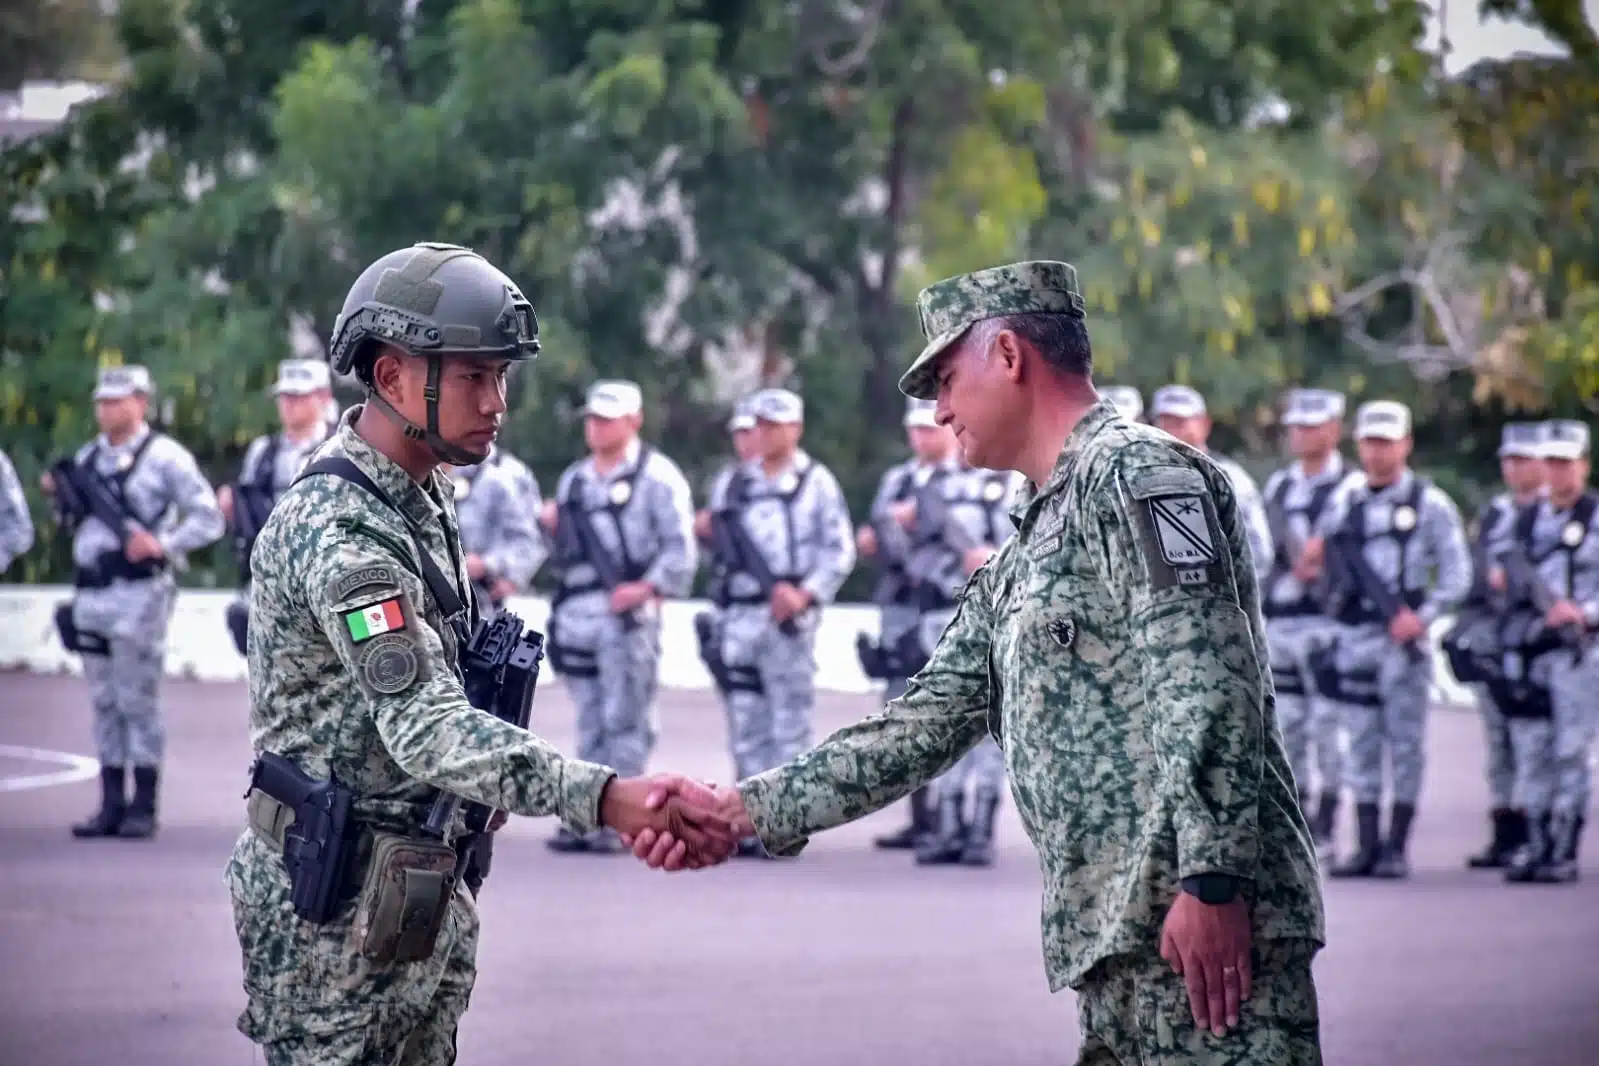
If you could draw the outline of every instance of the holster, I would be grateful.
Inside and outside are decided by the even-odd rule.
[[[597,658],[593,651],[572,648],[562,643],[560,637],[560,628],[552,612],[550,619],[545,650],[546,656],[552,668],[559,674],[570,677],[593,678],[598,676]]]
[[[355,908],[353,934],[362,956],[380,965],[420,961],[431,957],[456,887],[457,851],[446,843],[389,833],[374,834],[372,856]]]
[[[110,652],[108,640],[102,635],[78,629],[73,618],[73,601],[67,600],[58,605],[54,613],[54,620],[59,638],[65,650],[74,654],[100,656],[108,656]]]
[[[1316,688],[1320,695],[1331,701],[1369,707],[1381,707],[1382,695],[1378,682],[1379,671],[1376,666],[1355,671],[1343,672],[1338,669],[1336,661],[1336,645],[1327,645],[1310,652],[1309,661]]]

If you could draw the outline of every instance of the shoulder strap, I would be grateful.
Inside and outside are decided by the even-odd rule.
[[[1581,495],[1573,506],[1572,521],[1579,523],[1584,533],[1584,541],[1591,527],[1596,511],[1599,511],[1599,495],[1589,489]],[[1579,540],[1578,547],[1583,542]]]
[[[1314,488],[1311,493],[1306,510],[1311,522],[1315,523],[1320,517],[1332,495],[1342,480],[1335,478],[1327,478]]]
[[[356,485],[380,501],[399,516],[406,525],[418,554],[424,580],[441,611],[452,626],[457,626],[457,636],[462,635],[465,627],[459,620],[464,617],[465,606],[453,584],[436,564],[421,537],[421,532],[412,518],[407,514],[349,458],[344,456],[333,456],[320,459],[306,467],[295,480],[296,484],[314,475],[326,474],[340,478]]]
[[[1514,533],[1515,539],[1524,546],[1529,545],[1536,522],[1540,500],[1535,500],[1521,508],[1515,517]]]
[[[1278,509],[1283,509],[1286,499],[1291,487],[1292,478],[1289,472],[1285,471],[1282,475],[1276,478],[1267,497],[1267,502]]]

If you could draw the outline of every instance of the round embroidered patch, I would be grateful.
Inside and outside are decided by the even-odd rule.
[[[378,638],[364,652],[359,662],[361,677],[367,687],[380,694],[393,694],[403,691],[414,683],[419,673],[420,665],[415,647],[408,636],[395,634]]]
[[[984,488],[983,495],[986,501],[991,503],[999,500],[1003,494],[1004,487],[999,481],[990,481]]]
[[[1565,546],[1574,548],[1581,544],[1587,532],[1582,523],[1575,521],[1569,521],[1562,531],[1561,540]]]
[[[625,505],[631,497],[632,492],[630,482],[620,481],[611,486],[609,493],[609,498],[612,504],[619,507]]]
[[[1400,532],[1408,532],[1416,527],[1418,519],[1417,512],[1409,506],[1401,506],[1395,509],[1393,516],[1393,527]]]

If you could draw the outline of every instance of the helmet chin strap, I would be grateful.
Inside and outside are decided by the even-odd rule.
[[[470,452],[445,440],[438,431],[439,413],[438,409],[439,383],[442,367],[442,357],[434,353],[428,356],[428,375],[424,395],[426,400],[428,425],[425,429],[411,422],[373,388],[368,390],[368,400],[392,422],[396,424],[408,439],[421,441],[443,462],[458,466],[473,466],[484,462],[487,456]]]

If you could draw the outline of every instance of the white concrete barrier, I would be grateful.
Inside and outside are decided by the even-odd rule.
[[[237,593],[230,590],[184,590],[179,594],[169,634],[166,667],[168,676],[203,681],[244,681],[247,663],[235,650],[225,624],[224,610]],[[52,619],[55,606],[72,594],[69,586],[0,586],[0,669],[19,669],[42,673],[81,673],[79,659],[62,648]],[[854,646],[857,632],[877,633],[877,610],[869,605],[839,604],[824,609],[816,647],[818,689],[846,693],[869,693],[875,686],[862,672]],[[663,651],[660,680],[662,687],[681,689],[709,689],[713,683],[699,658],[691,619],[707,606],[704,601],[671,601],[663,606]],[[1441,702],[1470,706],[1473,697],[1453,676],[1445,659],[1436,655],[1435,692]],[[548,602],[541,597],[513,597],[508,607],[541,632],[548,618]],[[1434,628],[1434,643],[1447,626],[1446,620]]]

